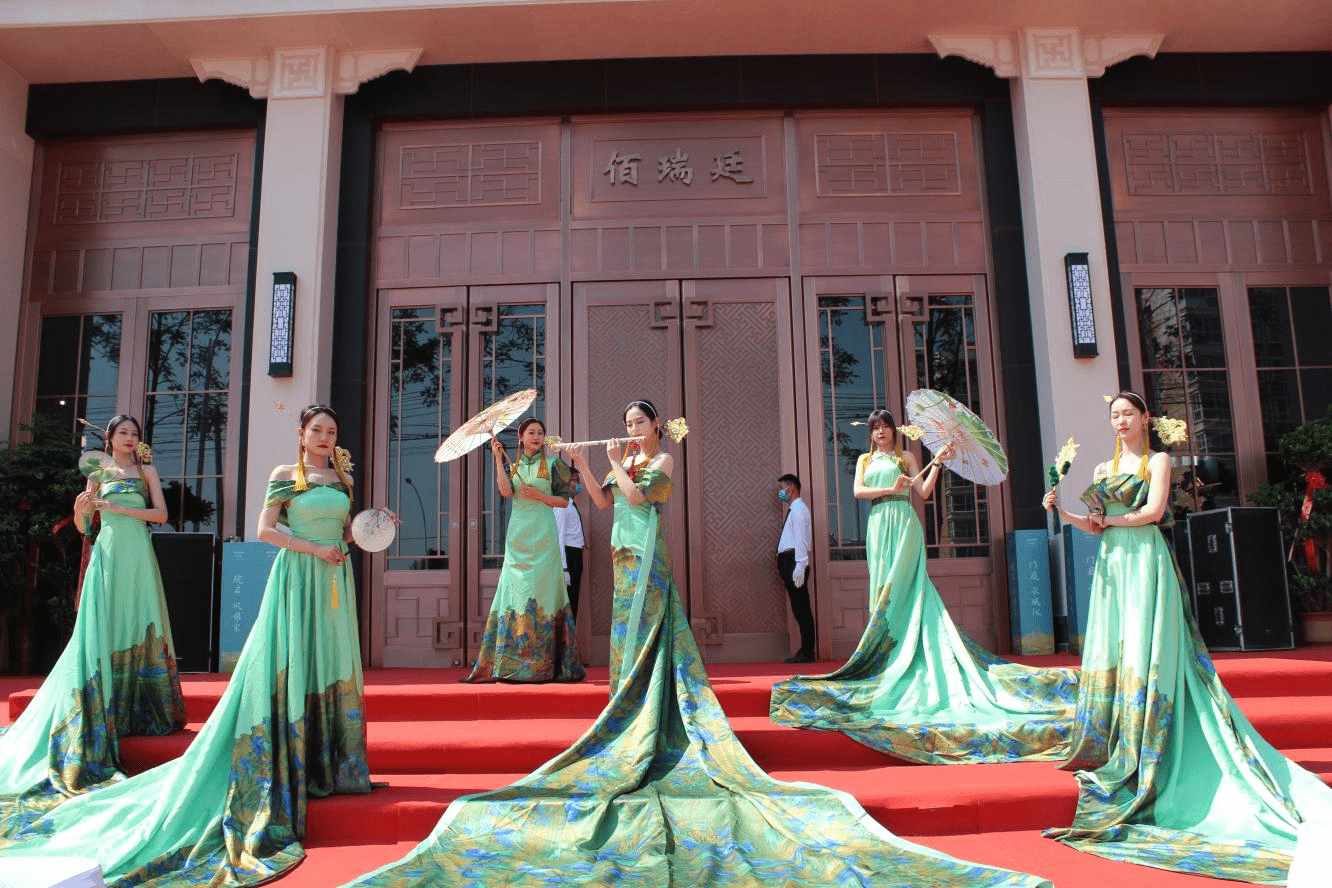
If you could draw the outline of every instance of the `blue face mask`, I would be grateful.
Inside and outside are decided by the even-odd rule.
[[[790,495],[787,489],[782,488],[778,490],[777,495],[778,499],[783,502],[790,502]]]
[[[583,485],[580,483],[574,483],[570,491],[570,496],[576,496],[583,491]]]

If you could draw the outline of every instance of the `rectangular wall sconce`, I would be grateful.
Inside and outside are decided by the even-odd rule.
[[[1096,332],[1090,277],[1089,257],[1087,253],[1069,253],[1064,256],[1072,332],[1073,352],[1075,357],[1092,357],[1098,355]]]
[[[275,377],[289,377],[293,375],[293,351],[296,275],[291,272],[275,272],[273,276],[272,299],[272,316],[270,340],[270,361],[268,375]]]

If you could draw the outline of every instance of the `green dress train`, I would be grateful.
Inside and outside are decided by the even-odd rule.
[[[1254,730],[1219,680],[1184,599],[1172,550],[1156,525],[1105,529],[1092,585],[1079,700],[1068,769],[1077,771],[1079,798],[1073,826],[1045,833],[1067,844],[1104,857],[1178,871],[1263,884],[1285,884],[1299,824],[1306,820],[1332,821],[1332,787],[1280,754]],[[1082,499],[1114,516],[1145,505],[1150,482],[1129,473],[1096,481]]]
[[[515,495],[520,482],[548,496],[568,497],[570,475],[565,463],[540,451],[532,456],[521,456],[513,465],[511,480],[515,491],[506,535],[504,561],[473,671],[463,682],[538,682],[583,680],[585,673],[576,641],[574,621],[563,576],[561,549],[553,509],[544,503]]]
[[[162,583],[146,522],[129,516],[103,510],[100,531],[92,549],[71,640],[25,711],[9,729],[0,728],[0,836],[11,835],[67,798],[120,778],[118,737],[132,735],[162,735],[184,728],[186,719]],[[96,495],[119,505],[135,509],[146,509],[148,499],[141,478],[102,482]]]
[[[1076,670],[1028,667],[1006,661],[980,648],[956,628],[926,570],[924,534],[907,492],[874,500],[866,527],[870,591],[869,621],[856,649],[841,669],[823,676],[798,676],[774,685],[770,701],[770,718],[777,724],[842,732],[863,744],[901,758],[933,764],[1064,759],[1078,690]],[[890,488],[903,471],[896,458],[882,453],[861,456],[864,482],[869,487]]]
[[[333,566],[315,556],[283,549],[274,561],[259,612],[222,699],[183,756],[141,774],[69,800],[0,845],[0,853],[93,858],[102,865],[108,886],[252,885],[268,879],[297,863],[304,854],[297,841],[304,832],[307,796],[369,792],[355,593],[349,563]],[[341,544],[351,500],[343,484],[316,486],[298,494],[290,481],[270,483],[267,504],[286,503],[282,518],[296,537],[313,542]]]
[[[615,598],[610,703],[583,737],[534,773],[506,788],[461,798],[450,805],[432,834],[405,858],[356,881],[356,886],[524,886],[610,885],[655,887],[724,885],[1023,886],[1048,885],[1039,878],[961,861],[897,838],[873,820],[850,795],[810,784],[776,782],[757,768],[732,731],[710,686],[672,580],[659,510],[671,494],[671,479],[658,471],[640,470],[635,482],[648,499],[631,506],[614,484],[615,514],[612,537]]]

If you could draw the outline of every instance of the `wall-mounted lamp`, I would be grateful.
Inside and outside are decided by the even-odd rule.
[[[1065,255],[1066,278],[1072,330],[1073,352],[1075,357],[1092,357],[1098,354],[1090,277],[1089,257],[1087,253],[1070,253]]]
[[[273,377],[289,377],[293,375],[293,349],[296,276],[293,272],[275,272],[273,276],[272,299],[272,316],[270,342],[270,362],[268,374]]]

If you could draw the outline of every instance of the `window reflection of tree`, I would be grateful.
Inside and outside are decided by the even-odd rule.
[[[839,295],[819,297],[820,353],[823,405],[822,411],[828,484],[830,553],[835,560],[864,560],[865,554],[863,503],[850,495],[857,461],[868,445],[864,428],[850,426],[851,422],[864,420],[870,411],[886,405],[880,383],[885,377],[883,346],[884,324],[870,322],[866,316],[864,295]]]
[[[1174,503],[1179,513],[1239,504],[1235,465],[1233,428],[1218,289],[1212,288],[1140,288],[1137,295],[1142,361],[1148,402],[1158,413],[1186,420],[1189,427],[1189,442],[1171,449],[1173,461]]]
[[[494,332],[482,336],[482,365],[483,403],[477,409],[527,388],[536,388],[539,395],[527,412],[545,420],[544,385],[545,355],[545,306],[538,304],[499,305],[496,309],[499,319]],[[492,471],[484,472],[483,503],[482,567],[496,568],[501,567],[509,512],[504,506]],[[516,455],[516,442],[506,443],[511,457]],[[548,433],[557,434],[557,430],[547,428]]]
[[[410,531],[411,519],[397,538],[390,556],[418,556],[410,560],[394,558],[390,566],[396,569],[443,569],[448,567],[447,538],[440,539],[439,528],[448,515],[447,465],[435,465],[431,457],[442,430],[448,429],[451,398],[453,330],[446,324],[441,332],[434,308],[394,309],[393,360],[390,382],[389,433],[389,507],[400,514],[412,515],[410,508],[405,510],[406,487],[415,498],[422,525],[416,532]],[[433,497],[431,510],[424,507],[422,487]]]
[[[170,525],[179,530],[216,531],[216,519],[223,506],[223,486],[220,482],[225,468],[232,311],[228,310],[153,312],[150,323],[144,425],[145,437],[152,443],[163,480]]]
[[[117,314],[91,315],[49,316],[43,319],[41,337],[35,411],[56,421],[61,428],[67,428],[74,442],[83,439],[88,430],[76,421],[76,417],[81,417],[103,428],[116,413],[121,343],[121,316]],[[100,447],[103,443],[99,438],[87,440],[88,446]],[[73,350],[76,360],[70,363],[70,341],[76,345]]]

